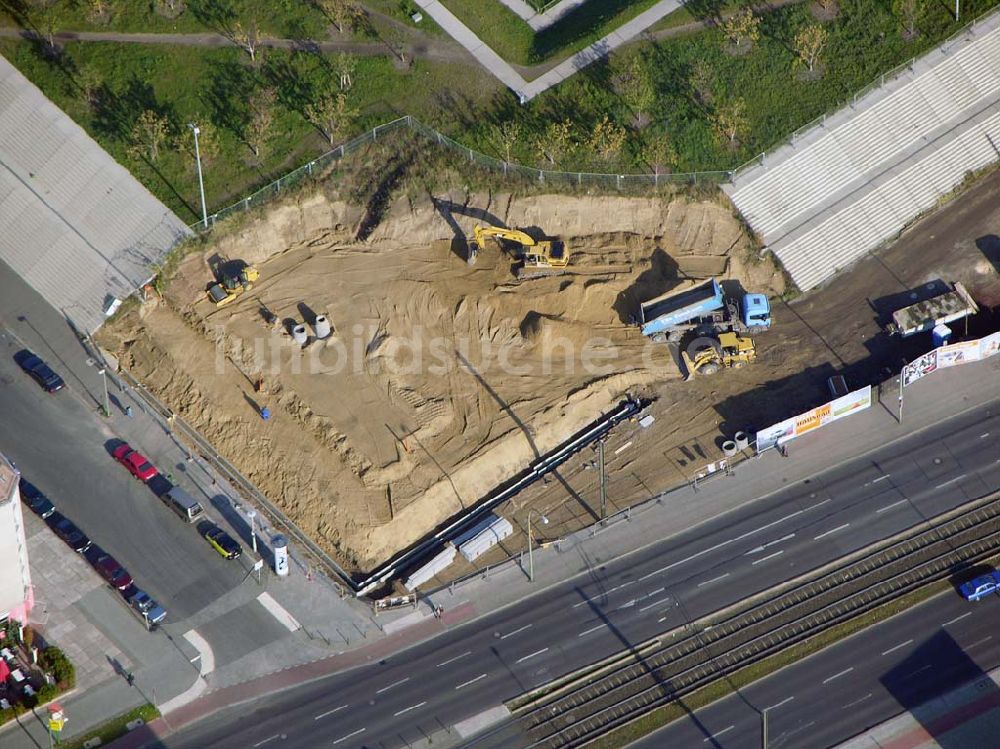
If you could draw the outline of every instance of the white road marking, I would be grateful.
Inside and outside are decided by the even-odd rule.
[[[861,698],[855,701],[850,703],[843,706],[843,709],[847,709],[862,703],[873,696],[872,692],[868,694]]]
[[[908,679],[913,677],[931,668],[931,665],[926,665],[910,673],[903,677],[904,679]]]
[[[410,680],[410,677],[406,677],[376,691],[376,694],[380,694],[394,687],[404,683]]]
[[[750,555],[764,550],[769,547],[795,537],[796,533],[791,533],[781,538],[770,541],[756,547],[745,553],[745,555]]]
[[[477,682],[482,679],[486,678],[489,674],[484,673],[479,676],[472,679],[456,686],[455,689],[457,690]]]
[[[520,663],[533,657],[543,653],[547,652],[549,648],[547,647],[540,650],[536,651],[517,660],[516,663]]]
[[[885,474],[875,479],[871,482],[872,484],[877,483],[883,480],[890,478],[890,474]]]
[[[935,489],[940,489],[963,479],[966,477],[966,474],[962,474],[950,480],[936,486]]]
[[[854,670],[852,666],[824,680],[822,683],[825,684],[840,677],[849,673]]]
[[[803,513],[803,510],[798,510],[777,520],[741,535],[733,539],[729,539],[702,550],[690,556],[667,565],[653,572],[638,578],[639,581],[644,580],[657,575],[722,548],[736,541],[738,541],[774,526]]]
[[[419,708],[427,704],[426,701],[420,703],[403,709],[395,713],[394,712],[394,717]]]
[[[196,630],[192,629],[184,633],[183,637],[197,650],[199,657],[199,674],[202,678],[195,679],[191,686],[182,693],[159,705],[160,710],[164,714],[171,712],[193,701],[207,688],[207,681],[204,677],[213,671],[215,667],[214,654],[210,645]],[[192,663],[196,660],[192,657]]]
[[[286,610],[266,592],[262,592],[257,598],[261,605],[284,626],[290,631],[294,632],[301,628],[301,624]]]
[[[254,749],[263,745],[280,737],[279,733],[272,736],[257,743],[253,745]]]
[[[445,666],[471,654],[472,651],[467,651],[462,654],[449,659],[441,663],[437,664],[437,667],[441,667]]]
[[[626,582],[607,590],[602,593],[602,596],[606,596],[623,588],[633,584],[636,582],[635,580]],[[590,598],[572,605],[572,608],[576,608],[593,602]]]
[[[880,654],[884,656],[908,645],[912,644],[913,640],[911,639],[890,648]]]
[[[880,514],[900,505],[908,502],[910,500],[903,499],[881,508],[876,511],[876,514]]]
[[[343,705],[336,708],[325,712],[318,715],[314,716],[314,720],[318,720],[325,717],[340,711],[348,707],[348,705]]]
[[[824,532],[814,537],[814,540],[818,540],[832,534],[842,530],[849,527],[851,523],[846,523],[842,525]]]
[[[760,563],[764,562],[772,558],[774,558],[783,554],[783,549],[773,553],[769,555],[756,560],[751,565],[756,565]]]
[[[533,626],[534,624],[530,623],[523,626],[500,637],[500,640],[503,640],[515,635]]]
[[[581,637],[598,630],[608,626],[606,623],[602,623],[594,627],[588,629],[578,634],[578,637]]]
[[[639,609],[640,613],[652,608],[659,606],[674,599],[670,596],[667,597]]]
[[[628,608],[633,607],[636,603],[636,599],[633,598],[621,605],[612,610],[617,611]]]
[[[988,636],[969,644],[966,648],[971,648],[984,643],[992,639],[992,636]]]
[[[729,576],[731,573],[725,573],[709,580],[698,583],[697,587],[702,587],[721,580]]]
[[[794,700],[794,696],[790,696],[780,702],[768,707],[764,708],[764,710],[769,711],[773,710],[786,704]]]
[[[982,434],[978,437],[981,439],[988,437],[990,434],[990,432],[987,432]]]
[[[364,732],[367,729],[362,728],[358,730],[344,736],[339,739],[333,741],[332,743],[335,745],[340,743],[352,737]]]
[[[703,739],[703,744],[713,740],[718,737],[734,729],[735,728],[734,724],[728,727],[717,732],[713,735],[708,736],[707,738]]]
[[[971,611],[963,614],[953,619],[943,623],[941,626],[947,626],[955,623],[967,617],[972,615]]]
[[[660,587],[644,595],[646,596],[643,597],[651,597],[665,591],[665,587]]]
[[[829,498],[821,501],[804,509],[804,513],[810,511],[830,502],[832,500]]]

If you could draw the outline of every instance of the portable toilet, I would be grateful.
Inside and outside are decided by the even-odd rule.
[[[941,323],[935,326],[932,330],[933,347],[936,348],[948,344],[953,332],[946,324]]]

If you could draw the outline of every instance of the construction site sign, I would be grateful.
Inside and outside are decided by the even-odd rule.
[[[872,386],[867,386],[796,416],[789,418],[756,433],[756,448],[758,453],[786,442],[840,419],[869,408],[872,402]]]
[[[904,366],[902,373],[902,381],[903,387],[907,387],[917,380],[940,369],[983,360],[997,354],[1000,349],[1000,333],[994,333],[984,338],[942,346],[923,355],[917,359]]]

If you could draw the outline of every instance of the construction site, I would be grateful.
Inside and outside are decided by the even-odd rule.
[[[629,396],[647,400],[649,420],[621,424],[605,439],[606,484],[602,493],[595,449],[587,449],[495,510],[515,531],[473,563],[458,561],[447,573],[453,578],[523,550],[529,508],[546,519],[535,527],[535,542],[546,543],[693,478],[721,457],[721,442],[827,400],[828,380],[840,374],[854,387],[877,382],[908,353],[883,332],[888,287],[898,296],[931,279],[961,280],[985,308],[1000,302],[997,271],[977,247],[923,250],[920,269],[886,258],[866,260],[825,287],[796,300],[771,255],[759,251],[724,198],[445,194],[395,198],[374,226],[362,207],[318,191],[279,203],[186,256],[164,292],[106,324],[98,341],[155,394],[197,429],[295,523],[353,575],[360,576],[418,541]],[[709,284],[714,278],[729,298],[753,294],[769,300],[773,326],[748,339],[733,332],[692,348],[661,343],[643,325],[644,302]],[[539,260],[500,231],[489,237],[475,227],[503,227],[559,240],[564,256]],[[699,375],[684,369],[701,368],[707,355],[715,362]]]

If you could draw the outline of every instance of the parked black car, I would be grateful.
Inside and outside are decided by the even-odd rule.
[[[19,489],[22,501],[34,512],[43,519],[48,518],[55,510],[55,506],[32,484],[21,477],[19,484]]]
[[[90,547],[92,543],[88,537],[71,521],[64,517],[60,522],[53,527],[56,534],[78,553],[83,553]]]
[[[66,382],[57,374],[39,357],[27,349],[23,349],[14,355],[16,363],[48,392],[53,393],[63,388]]]

